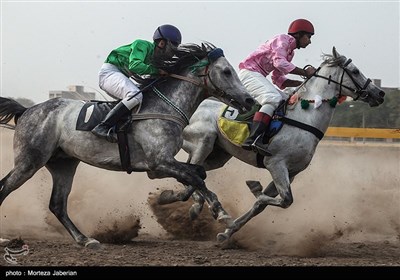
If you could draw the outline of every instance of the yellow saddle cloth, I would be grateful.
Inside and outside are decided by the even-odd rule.
[[[228,140],[235,145],[240,146],[250,134],[250,127],[255,112],[257,112],[260,107],[259,105],[254,106],[251,111],[244,114],[239,114],[238,110],[227,105],[222,108],[221,114],[218,119],[218,127],[222,135]]]

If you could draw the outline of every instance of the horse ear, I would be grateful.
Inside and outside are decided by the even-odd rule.
[[[337,51],[335,47],[336,46],[333,46],[332,53],[335,58],[338,58],[340,55]]]

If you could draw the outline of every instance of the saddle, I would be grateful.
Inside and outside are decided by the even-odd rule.
[[[239,147],[245,141],[250,134],[251,125],[254,115],[262,106],[256,103],[250,111],[240,115],[238,110],[234,108],[229,106],[225,106],[222,111],[218,119],[218,127],[223,136],[233,144]],[[270,123],[267,129],[264,133],[262,137],[264,143],[268,143],[279,131],[283,125],[282,118],[286,113],[287,102],[283,99],[274,112]]]
[[[116,106],[119,101],[102,101],[93,100],[86,102],[79,113],[76,125],[76,130],[86,131],[90,131],[102,121],[112,108]],[[133,170],[130,163],[130,155],[128,143],[128,139],[127,135],[131,127],[130,125],[132,122],[132,117],[129,113],[128,115],[121,118],[117,123],[114,128],[117,135],[119,151],[121,162],[122,167],[129,175]]]
[[[239,146],[245,141],[250,134],[250,128],[254,114],[262,107],[258,104],[256,104],[251,111],[240,115],[238,110],[229,106],[224,107],[218,119],[218,127],[222,135],[233,144]],[[286,117],[287,107],[289,103],[289,99],[282,101],[274,112],[269,125],[262,137],[263,143],[269,143],[274,136],[280,131],[284,123],[308,131],[316,136],[320,141],[323,137],[324,133],[316,128],[307,124]],[[264,156],[258,153],[256,154],[257,166],[261,168],[265,168],[263,161]]]

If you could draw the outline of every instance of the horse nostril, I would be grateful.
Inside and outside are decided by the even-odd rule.
[[[385,92],[384,91],[380,91],[379,94],[380,97],[384,97],[385,96]]]

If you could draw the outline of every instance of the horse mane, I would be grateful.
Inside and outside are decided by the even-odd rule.
[[[173,57],[164,58],[160,58],[158,61],[154,60],[151,62],[154,67],[161,69],[169,73],[174,74],[178,74],[206,57],[210,51],[216,48],[214,45],[208,42],[205,42],[201,44],[201,46],[193,43],[180,45],[179,47],[175,49]],[[142,87],[154,81],[154,77],[145,77],[134,74],[133,77]]]
[[[323,53],[322,56],[323,61],[321,65],[321,66],[325,65],[332,66],[336,66],[343,65],[347,59],[345,56],[341,55],[340,55],[337,57],[334,56],[330,54]]]

